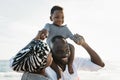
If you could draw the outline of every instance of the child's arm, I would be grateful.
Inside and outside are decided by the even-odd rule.
[[[69,62],[72,63],[73,63],[74,57],[75,48],[74,47],[72,44],[69,44],[70,49],[70,53]]]
[[[71,44],[69,44],[70,52],[70,54],[68,64],[68,70],[70,74],[74,73],[72,65],[73,65],[74,56],[75,54],[74,55],[75,50],[74,46]]]

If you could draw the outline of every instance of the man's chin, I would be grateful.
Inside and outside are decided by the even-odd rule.
[[[62,58],[62,63],[67,64],[68,62],[68,58]]]

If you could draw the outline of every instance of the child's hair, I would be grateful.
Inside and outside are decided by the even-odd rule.
[[[63,10],[63,8],[59,6],[55,5],[57,6],[53,6],[51,10],[51,14],[50,12],[51,16],[54,12],[54,11],[59,10]]]

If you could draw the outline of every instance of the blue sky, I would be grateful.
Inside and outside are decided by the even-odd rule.
[[[84,36],[86,41],[92,48],[96,50],[103,59],[119,59],[118,55],[120,54],[119,48],[120,42],[119,43],[120,39],[119,33],[120,34],[119,30],[120,24],[120,18],[119,1],[115,0],[66,0],[0,0],[0,55],[1,53],[0,59],[9,59],[13,56],[33,39],[39,30],[43,28],[46,23],[50,23],[49,16],[51,7],[55,5],[59,5],[63,7],[64,8],[65,18],[65,23],[63,24],[67,24],[70,30],[74,33],[79,33],[79,34]],[[85,50],[81,47],[75,44],[72,41],[68,39],[71,43],[75,45],[76,49],[76,55],[84,56],[88,56]]]

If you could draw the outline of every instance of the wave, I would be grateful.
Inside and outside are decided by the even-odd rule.
[[[0,72],[0,79],[3,80],[21,80],[22,74],[23,73],[11,72]]]
[[[20,77],[23,73],[11,72],[0,72],[0,77]]]

